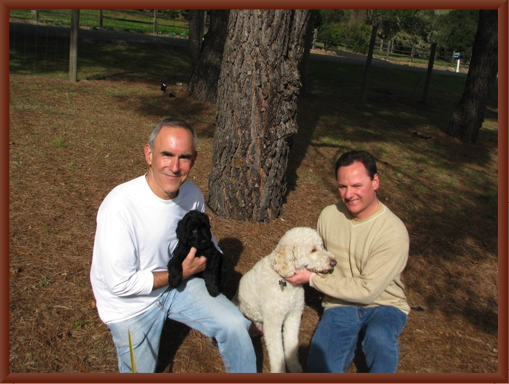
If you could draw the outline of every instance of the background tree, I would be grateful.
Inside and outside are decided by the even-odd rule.
[[[435,24],[436,31],[434,36],[438,46],[448,51],[460,52],[463,56],[463,61],[470,60],[472,53],[472,49],[478,25],[479,10],[452,10],[449,12],[440,14]]]
[[[217,89],[217,85],[221,69],[221,65],[223,53],[227,32],[229,10],[212,10],[208,12],[210,20],[209,28],[201,44],[203,34],[204,22],[204,11],[191,11],[190,32],[190,45],[193,64],[193,67],[188,90],[188,95],[199,100],[212,103],[216,103]]]
[[[306,94],[309,90],[307,78],[309,67],[309,63],[311,51],[313,44],[314,31],[319,25],[321,21],[320,18],[320,11],[312,10],[309,19],[305,37],[305,42],[303,55],[300,64],[301,93],[302,94]]]
[[[205,24],[206,10],[189,10],[189,45],[191,56],[192,63],[193,67],[196,65],[200,57],[202,49],[204,32],[205,28]]]
[[[372,26],[377,26],[378,28],[380,37],[384,39],[391,39],[398,33],[403,30],[408,28],[416,23],[418,10],[366,10],[366,23]]]
[[[471,62],[468,73],[464,92],[458,106],[452,115],[447,132],[451,136],[459,138],[464,142],[475,143],[480,129],[484,120],[485,111],[490,92],[496,80],[498,69],[498,10],[481,10],[479,13],[479,20],[473,48]]]
[[[300,86],[298,64],[303,52],[305,34],[309,17],[309,10],[230,10],[228,32],[218,86],[218,96],[217,127],[215,131],[212,169],[209,179],[209,205],[219,215],[240,220],[266,222],[280,215],[284,197],[286,193],[286,171],[291,137],[296,131],[297,98]]]

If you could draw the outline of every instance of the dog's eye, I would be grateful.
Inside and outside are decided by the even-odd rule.
[[[313,248],[311,252],[312,253],[318,252],[317,251],[317,249],[315,248]]]

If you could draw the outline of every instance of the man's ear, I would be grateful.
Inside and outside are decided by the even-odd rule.
[[[148,165],[151,166],[152,162],[152,151],[149,144],[147,142],[144,147],[144,151],[145,159]]]
[[[373,182],[373,187],[375,191],[378,190],[380,183],[379,177],[377,173],[375,173],[373,177],[372,184]]]

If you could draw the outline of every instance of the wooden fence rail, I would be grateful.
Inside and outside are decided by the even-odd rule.
[[[395,45],[393,39],[377,39],[375,45],[375,53],[379,55],[384,56],[388,61],[390,57],[398,56],[407,57],[411,63],[416,59],[420,59],[429,60],[431,48],[420,48],[413,45],[409,45],[405,46],[401,45]],[[454,56],[455,52],[440,52],[436,51],[436,58],[447,62],[454,63],[455,61]]]
[[[127,15],[124,17],[115,17],[112,15],[108,15],[109,10],[97,10],[97,13],[86,12],[90,10],[80,10],[80,16],[83,21],[84,18],[93,19],[97,19],[96,27],[105,28],[106,20],[110,20],[147,25],[152,25],[152,32],[156,34],[163,28],[173,28],[184,31],[188,34],[189,26],[187,22],[183,23],[181,22],[186,19],[188,11],[173,11],[178,18],[167,16],[163,14],[164,10],[150,10],[150,12],[143,10],[114,10],[115,14]],[[37,23],[41,22],[44,13],[62,15],[70,18],[71,14],[71,10],[51,10],[39,9],[35,11],[35,19]],[[179,25],[174,21],[180,21]]]

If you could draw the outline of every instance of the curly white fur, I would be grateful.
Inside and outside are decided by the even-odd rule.
[[[290,230],[283,236],[274,251],[259,261],[241,278],[237,293],[233,300],[247,318],[253,321],[259,329],[263,328],[265,341],[269,357],[271,372],[286,372],[286,366],[290,372],[303,372],[298,359],[299,336],[300,324],[304,306],[304,290],[302,286],[285,283],[282,279],[293,275],[296,269],[306,269],[321,273],[331,273],[336,262],[333,255],[324,249],[322,239],[314,229],[302,227],[298,227]]]

